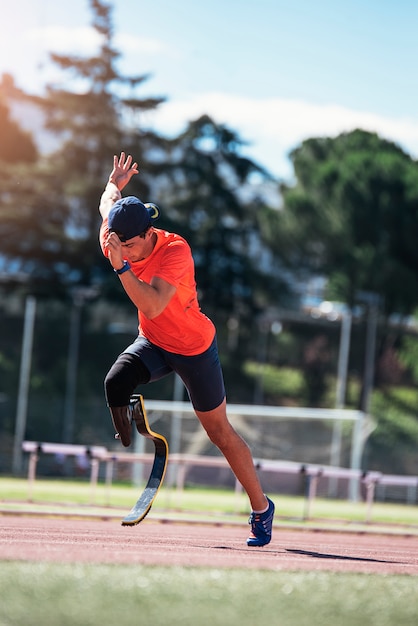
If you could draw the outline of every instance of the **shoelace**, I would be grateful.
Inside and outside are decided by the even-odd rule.
[[[272,513],[269,514],[265,519],[261,519],[261,518],[263,514],[260,514],[252,512],[249,518],[248,522],[252,527],[256,525],[257,524],[261,524],[265,533],[267,530],[267,526],[270,521],[272,517]]]

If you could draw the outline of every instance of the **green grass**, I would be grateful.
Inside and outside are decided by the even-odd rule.
[[[418,597],[416,593],[416,579],[411,576],[381,576],[345,574],[324,572],[285,572],[177,567],[114,566],[110,565],[28,563],[2,562],[0,566],[0,625],[5,626],[28,626],[41,624],[45,626],[114,626],[146,625],[159,626],[252,626],[263,623],[281,626],[357,626],[364,624],[371,626],[415,626],[418,612]]]
[[[88,480],[62,480],[37,478],[30,490],[26,479],[10,478],[2,477],[0,481],[0,511],[18,510],[22,512],[46,511],[104,515],[116,517],[130,509],[135,501],[140,489],[129,484],[114,483],[110,488],[100,482],[93,491]],[[277,504],[277,524],[309,525],[362,527],[371,529],[381,525],[399,527],[399,532],[404,532],[407,526],[409,532],[418,534],[418,506],[414,505],[375,502],[369,512],[365,502],[353,502],[317,497],[308,511],[306,500],[302,497],[270,494]],[[235,493],[231,490],[209,488],[205,489],[187,488],[181,492],[164,486],[160,491],[153,507],[153,514],[168,517],[193,516],[197,519],[205,517],[215,521],[241,520],[248,515],[248,501],[244,493]],[[307,512],[311,518],[306,522]]]
[[[66,564],[2,561],[0,565],[0,626],[79,626],[128,626],[132,625],[173,626],[252,626],[263,623],[281,626],[394,626],[416,626],[418,612],[415,576],[356,574],[317,571],[309,572],[290,572],[241,569],[174,567],[152,567],[140,565]],[[28,502],[28,480],[0,477],[0,512],[19,509],[23,512],[54,510],[71,513],[102,511],[117,515],[131,507],[139,488],[115,483],[108,492],[104,484],[97,485],[94,495],[95,503],[91,504],[92,492],[88,481],[37,479],[32,487],[32,501]],[[153,515],[201,515],[213,520],[243,520],[248,513],[248,504],[244,494],[235,494],[230,490],[204,489],[186,489],[180,495],[165,487],[161,491],[153,508]],[[302,521],[305,499],[275,494],[279,514],[277,523],[307,526],[320,522],[321,526],[357,528],[366,513],[366,504],[316,498],[312,508],[313,521]],[[381,524],[417,525],[418,507],[376,503],[373,509],[375,527]],[[363,526],[370,530],[373,525]]]

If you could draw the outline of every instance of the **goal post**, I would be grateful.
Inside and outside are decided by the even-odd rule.
[[[241,418],[256,418],[262,421],[280,422],[284,420],[295,421],[302,420],[328,422],[333,425],[340,425],[344,422],[352,423],[349,469],[355,471],[357,475],[361,468],[361,463],[365,442],[371,430],[366,426],[367,422],[366,415],[363,411],[339,408],[321,408],[250,405],[227,403],[227,414],[233,424]],[[195,417],[192,405],[188,402],[145,399],[145,405],[151,423],[163,417],[174,418],[170,420],[170,432],[168,436],[172,453],[181,453],[180,449],[182,437],[183,419]],[[349,483],[349,500],[357,501],[359,497],[359,477],[353,476]],[[336,464],[332,462],[339,457],[338,447],[340,443],[333,434],[329,445],[331,461],[330,466]],[[301,463],[310,462],[303,458],[293,459]]]

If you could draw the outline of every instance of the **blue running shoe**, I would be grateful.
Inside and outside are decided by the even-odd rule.
[[[269,507],[267,511],[261,514],[252,512],[248,522],[251,526],[251,533],[247,540],[247,545],[253,547],[260,547],[268,544],[271,540],[273,520],[275,509],[274,503],[268,498]]]

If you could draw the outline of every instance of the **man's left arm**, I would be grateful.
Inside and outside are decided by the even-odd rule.
[[[110,174],[109,179],[100,200],[99,211],[103,219],[107,218],[109,213],[115,202],[121,198],[121,192],[133,176],[139,172],[137,162],[132,163],[132,158],[131,154],[126,157],[124,152],[121,152],[119,158],[115,155],[114,157],[113,168]]]
[[[109,213],[115,202],[121,198],[121,193],[116,184],[110,181],[109,180],[101,197],[99,208],[99,211],[103,219],[107,218]]]

